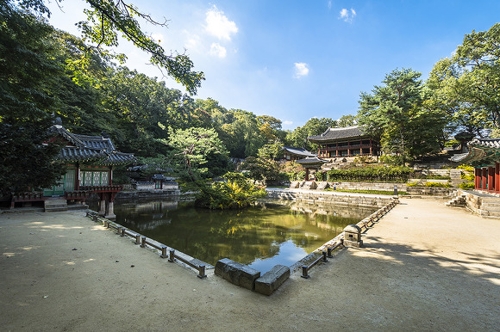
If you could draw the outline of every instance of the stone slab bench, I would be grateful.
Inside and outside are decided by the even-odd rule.
[[[255,292],[266,295],[270,295],[277,289],[289,278],[290,274],[290,268],[286,266],[280,265],[275,265],[273,268],[255,281]]]
[[[216,264],[214,274],[221,277],[226,280],[236,285],[250,290],[254,290],[255,280],[260,277],[260,272],[254,269],[242,264],[233,261],[227,258],[219,260]]]

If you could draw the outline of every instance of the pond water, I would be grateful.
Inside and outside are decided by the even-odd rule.
[[[257,206],[243,210],[215,211],[195,208],[191,202],[182,202],[166,199],[143,202],[115,202],[114,210],[117,217],[116,222],[143,235],[212,265],[224,257],[248,265],[264,274],[276,264],[291,266],[343,231],[346,225],[356,223],[373,212],[375,208],[365,208],[338,206],[312,206],[302,207],[293,202],[273,201],[262,202]],[[305,213],[306,208],[309,213]]]

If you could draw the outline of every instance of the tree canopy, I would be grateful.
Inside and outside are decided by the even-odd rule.
[[[449,114],[452,120],[450,124],[455,131],[464,131],[482,137],[488,134],[491,129],[499,135],[500,120],[500,23],[497,23],[487,31],[481,32],[475,32],[465,35],[463,42],[457,49],[452,57],[443,59],[437,62],[429,75],[428,86],[436,92],[433,104]]]
[[[446,117],[441,111],[427,107],[426,102],[431,92],[424,87],[423,83],[420,79],[421,74],[410,69],[396,69],[386,76],[381,86],[375,86],[371,93],[362,93],[360,97],[360,107],[358,115],[359,122],[364,128],[367,133],[379,138],[383,151],[387,154],[393,154],[399,157],[402,164],[408,161],[413,160],[427,154],[440,151],[444,140],[443,133]]]

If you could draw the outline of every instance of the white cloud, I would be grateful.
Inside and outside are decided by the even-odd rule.
[[[295,73],[294,77],[296,78],[300,78],[309,74],[309,69],[307,64],[302,62],[298,62],[300,63],[294,63]]]
[[[227,53],[226,48],[222,46],[218,43],[212,43],[210,49],[210,55],[216,56],[220,58],[225,58]]]
[[[205,20],[206,24],[205,28],[206,32],[222,40],[231,40],[231,35],[238,33],[238,28],[235,22],[230,20],[225,16],[223,11],[219,11],[215,5],[206,12],[206,16]]]
[[[283,121],[283,124],[288,126],[293,124],[293,121],[288,120],[284,120],[286,121]]]
[[[356,11],[353,9],[352,8],[349,10],[345,8],[343,8],[340,12],[340,17],[338,17],[346,22],[347,22],[351,23],[356,15]]]

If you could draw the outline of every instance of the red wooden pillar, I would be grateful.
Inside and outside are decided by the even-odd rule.
[[[481,169],[477,168],[475,168],[474,173],[475,176],[474,181],[474,189],[479,190],[481,189],[481,183],[482,185],[481,176]]]
[[[481,188],[483,191],[487,191],[488,189],[488,184],[487,182],[488,178],[487,174],[488,168],[487,169],[486,167],[481,169],[481,175],[482,183]]]
[[[495,168],[491,167],[489,167],[487,168],[488,176],[488,191],[493,192],[495,189]]]
[[[500,193],[500,163],[498,162],[496,162],[495,165],[495,191],[496,193]]]

